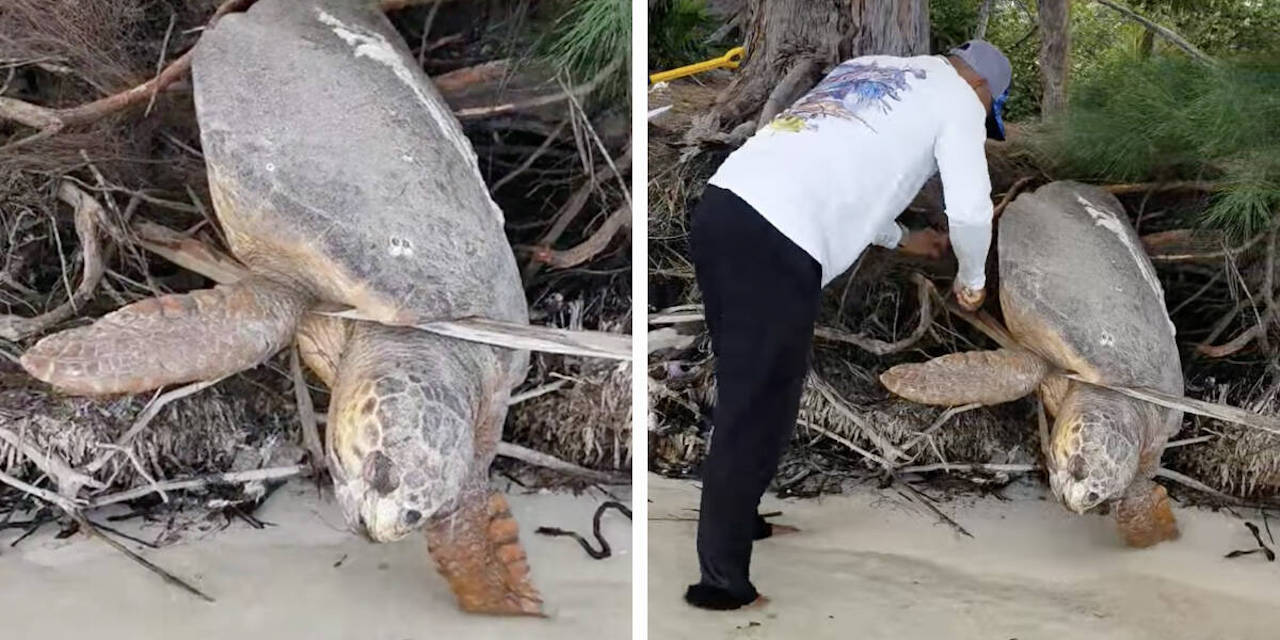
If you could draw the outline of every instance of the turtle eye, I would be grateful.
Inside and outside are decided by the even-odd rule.
[[[1090,491],[1086,496],[1087,502],[1092,503],[1096,503],[1100,498],[1099,494],[1095,491]]]

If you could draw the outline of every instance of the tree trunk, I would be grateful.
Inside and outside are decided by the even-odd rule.
[[[748,121],[754,122],[766,101],[787,106],[816,83],[822,74],[844,60],[866,54],[919,55],[928,52],[929,32],[927,0],[749,0],[746,15],[746,58],[736,78],[719,97],[715,106],[719,129],[729,129]],[[780,84],[789,91],[787,96],[773,94]]]
[[[1069,20],[1070,0],[1039,0],[1039,25],[1042,39],[1039,60],[1043,84],[1043,94],[1041,106],[1042,117],[1050,117],[1062,114],[1066,110],[1068,93],[1067,89],[1068,63],[1070,47]]]
[[[1149,59],[1153,51],[1154,40],[1155,32],[1148,27],[1143,33],[1140,43],[1139,50],[1139,56],[1143,59]]]
[[[983,0],[978,12],[977,23],[973,37],[975,39],[985,39],[985,34],[989,23],[991,4],[993,0]]]

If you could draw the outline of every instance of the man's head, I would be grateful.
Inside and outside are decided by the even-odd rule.
[[[1002,109],[1011,81],[1011,65],[1002,52],[988,42],[981,40],[971,40],[951,50],[948,54],[960,75],[972,86],[988,111],[987,127],[988,137],[1004,141],[1004,129],[1002,117]]]

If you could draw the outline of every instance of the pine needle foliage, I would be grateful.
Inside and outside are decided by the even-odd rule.
[[[648,66],[653,71],[671,69],[707,59],[714,55],[711,44],[707,42],[715,26],[704,0],[656,0],[649,12],[649,53]]]
[[[1051,123],[1042,151],[1067,175],[1092,180],[1118,182],[1125,181],[1199,179],[1219,184],[1202,222],[1242,235],[1254,234],[1269,225],[1280,210],[1280,61],[1236,62],[1212,68],[1182,59],[1153,58],[1148,60],[1120,59],[1109,64],[1075,86],[1070,109],[1062,121]]]
[[[560,68],[566,69],[577,82],[590,80],[607,69],[611,69],[596,91],[596,96],[615,97],[626,93],[630,68],[628,63],[631,37],[631,3],[627,0],[576,0],[557,20],[551,37],[545,48],[547,58]]]

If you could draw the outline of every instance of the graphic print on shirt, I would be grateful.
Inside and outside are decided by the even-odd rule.
[[[908,73],[918,79],[926,79],[926,71],[919,69],[880,66],[874,62],[851,62],[840,64],[811,91],[769,123],[768,129],[779,132],[796,132],[817,127],[810,121],[822,117],[830,117],[859,121],[871,128],[859,114],[871,109],[879,109],[882,114],[892,111],[892,101],[901,101],[903,91],[909,90]]]

